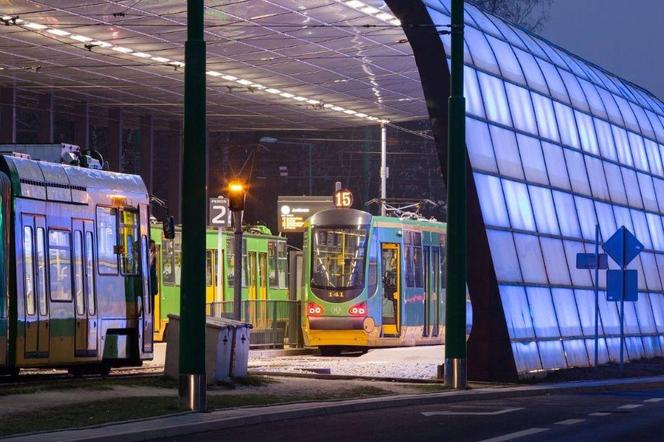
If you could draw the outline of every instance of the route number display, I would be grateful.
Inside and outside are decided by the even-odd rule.
[[[347,189],[341,189],[336,191],[335,190],[334,199],[334,203],[337,208],[348,208],[352,207],[353,203],[353,195],[351,191]]]

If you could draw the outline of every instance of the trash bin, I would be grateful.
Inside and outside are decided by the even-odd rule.
[[[206,317],[205,366],[207,384],[225,380],[231,377],[242,377],[247,375],[248,357],[250,342],[250,334],[251,324],[228,319]],[[178,380],[179,373],[178,369],[179,355],[179,323],[180,319],[178,315],[168,315],[169,319],[167,330],[167,351],[165,369],[165,375]]]
[[[230,371],[230,375],[234,377],[243,377],[247,376],[249,351],[250,345],[250,330],[253,325],[246,323],[238,323],[234,325],[232,357]]]

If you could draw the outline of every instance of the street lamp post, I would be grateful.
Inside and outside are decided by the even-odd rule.
[[[449,99],[447,186],[447,203],[448,207],[447,226],[447,261],[446,320],[445,353],[445,384],[456,389],[463,389],[466,385],[466,292],[467,270],[467,206],[465,128],[465,102],[463,84],[464,55],[463,30],[464,17],[463,0],[452,0],[451,9],[451,95]]]
[[[381,161],[380,172],[381,186],[380,190],[381,206],[381,216],[386,216],[386,201],[387,180],[388,176],[387,159],[387,132],[385,124],[381,122]]]
[[[183,238],[179,346],[179,361],[180,403],[191,410],[201,412],[206,410],[205,339],[205,273],[206,257],[205,253],[206,217],[206,122],[205,67],[206,48],[203,34],[204,26],[204,0],[187,0],[187,39],[185,47],[184,144],[184,153],[182,165],[183,186],[182,191],[182,234]]]
[[[242,183],[238,181],[233,181],[228,185],[229,207],[233,215],[234,231],[234,277],[233,318],[241,322],[242,318],[241,308],[242,304],[242,268],[243,236],[242,226],[243,218],[243,214],[246,196],[246,186]]]

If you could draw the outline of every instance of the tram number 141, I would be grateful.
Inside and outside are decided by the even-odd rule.
[[[348,208],[352,207],[353,201],[353,195],[351,191],[347,189],[340,189],[335,191],[334,198],[334,203],[337,208]]]

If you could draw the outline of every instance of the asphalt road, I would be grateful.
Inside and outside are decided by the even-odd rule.
[[[514,440],[523,441],[664,441],[664,389],[600,393],[580,393],[466,402],[451,404],[412,406],[324,416],[242,427],[192,435],[170,440],[185,441],[292,441],[379,441],[383,442],[394,441],[473,441],[498,442]]]

